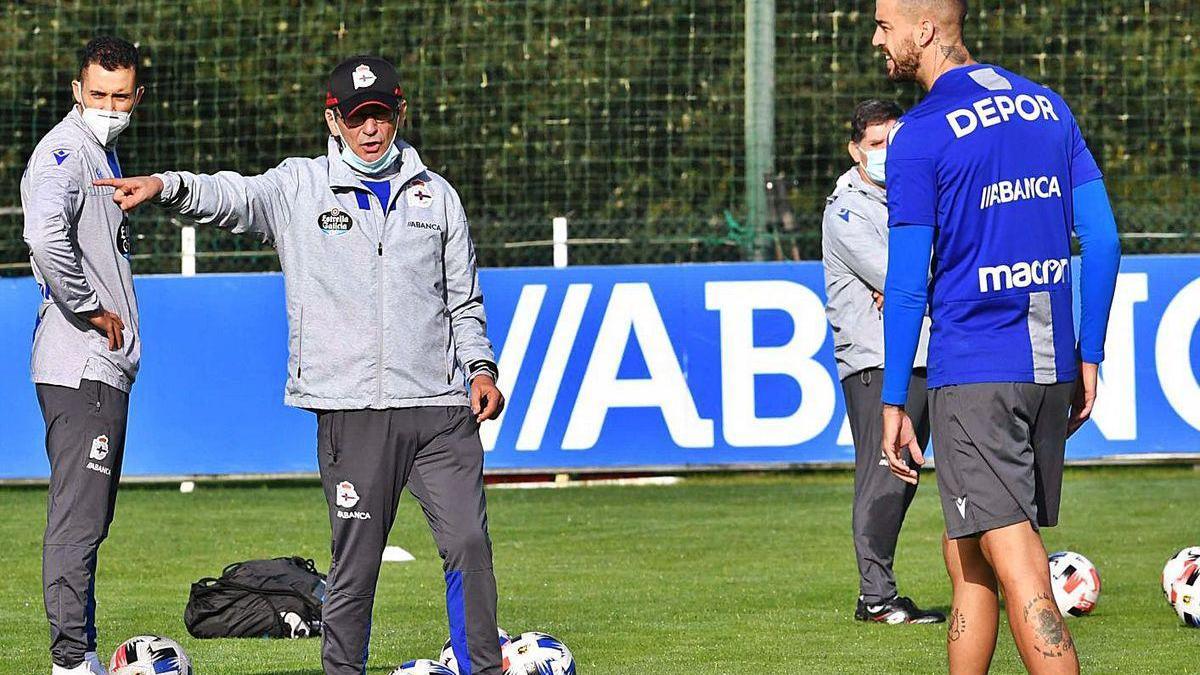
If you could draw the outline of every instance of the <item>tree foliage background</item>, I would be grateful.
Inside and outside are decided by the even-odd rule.
[[[129,2],[10,2],[0,9],[0,131],[9,141],[0,147],[0,179],[9,197],[0,204],[0,273],[28,274],[27,253],[20,236],[19,181],[32,146],[68,111],[79,48],[96,34],[111,33],[136,41],[142,49],[146,97],[119,146],[126,174],[166,169],[263,171],[288,156],[323,154],[326,134],[321,118],[326,74],[341,58],[372,51],[395,61],[403,77],[411,114],[406,134],[432,167],[457,185],[468,210],[483,265],[548,265],[550,220],[561,215],[571,219],[572,264],[737,260],[756,250],[743,226],[744,3],[713,0],[408,1],[391,3],[138,0]],[[1128,253],[1198,250],[1200,63],[1197,9],[1187,0],[1048,0],[1040,2],[972,3],[967,39],[978,59],[1005,66],[1057,89],[1066,97],[1109,179]],[[759,234],[760,253],[819,257],[819,213],[834,181],[846,167],[847,116],[857,100],[874,96],[893,97],[907,107],[919,99],[915,87],[889,84],[872,47],[873,1],[778,2],[776,29],[776,164],[796,225]],[[251,239],[202,230],[198,235],[201,271],[276,269],[273,253]],[[162,212],[137,215],[136,271],[144,273],[178,270],[179,231]]]

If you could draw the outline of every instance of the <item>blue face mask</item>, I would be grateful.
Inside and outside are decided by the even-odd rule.
[[[886,186],[886,173],[885,169],[887,152],[886,148],[868,151],[860,148],[865,158],[864,169],[868,177],[877,184],[882,186]]]
[[[352,168],[366,175],[376,175],[388,168],[399,158],[402,153],[395,143],[394,137],[384,154],[376,160],[369,162],[361,158],[350,149],[349,144],[342,140],[340,155],[341,159]]]

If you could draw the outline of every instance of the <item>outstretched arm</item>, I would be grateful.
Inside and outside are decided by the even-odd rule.
[[[296,186],[293,173],[286,160],[281,165],[261,175],[247,177],[233,172],[223,171],[212,175],[194,174],[187,172],[168,172],[142,177],[97,180],[94,184],[115,187],[114,200],[123,210],[131,211],[149,200],[204,225],[213,225],[236,233],[253,232],[259,234],[266,240],[274,240],[280,228],[287,224]]]

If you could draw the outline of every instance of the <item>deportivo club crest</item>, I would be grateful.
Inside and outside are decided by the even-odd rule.
[[[109,440],[107,435],[100,435],[93,440],[89,454],[90,459],[101,461],[105,459],[109,452]]]
[[[353,228],[353,222],[349,214],[337,207],[319,215],[317,219],[319,227],[326,233],[337,235],[344,234]]]
[[[433,199],[433,194],[428,184],[421,181],[415,181],[410,186],[406,194],[407,202],[410,207],[419,208],[428,208],[432,205]]]
[[[359,501],[359,497],[352,483],[348,481],[342,481],[336,485],[336,505],[342,508],[353,508]]]
[[[368,87],[374,83],[377,78],[369,66],[365,64],[360,64],[355,70],[353,76],[354,88],[357,89]]]

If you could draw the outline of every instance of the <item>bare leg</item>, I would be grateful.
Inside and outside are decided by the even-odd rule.
[[[978,538],[947,539],[943,534],[943,548],[946,565],[953,587],[953,609],[948,623],[947,644],[949,659],[949,672],[953,675],[987,674],[994,653],[997,637],[999,608],[996,577],[982,552]]]
[[[984,533],[980,539],[981,547],[1004,590],[1011,631],[1026,668],[1033,675],[1079,673],[1079,663],[1073,640],[1053,599],[1046,553],[1040,536],[1027,521]]]

